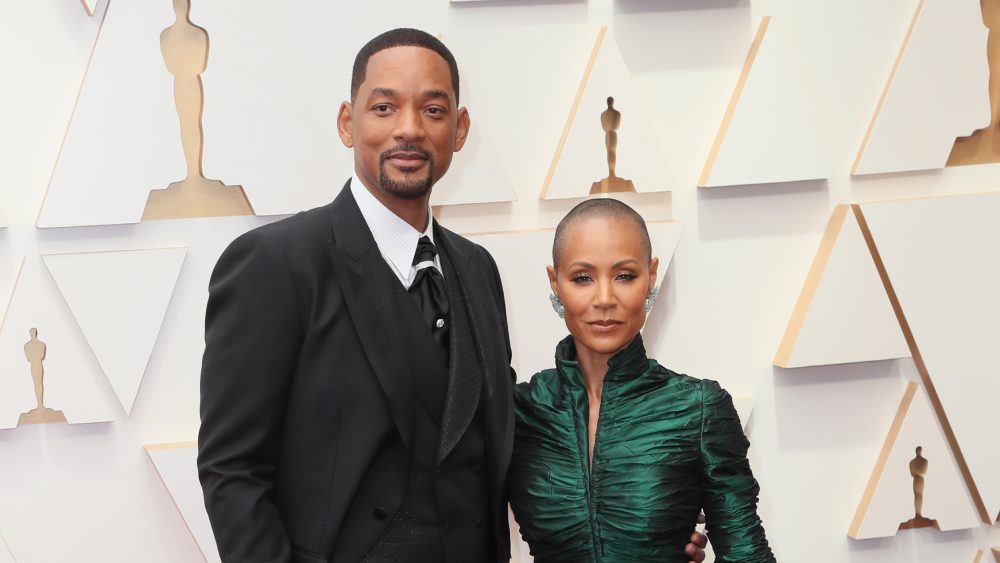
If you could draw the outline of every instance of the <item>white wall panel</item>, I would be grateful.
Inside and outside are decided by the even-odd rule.
[[[583,197],[591,193],[592,184],[608,176],[608,153],[601,117],[608,108],[607,98],[614,98],[613,106],[621,115],[621,125],[617,131],[616,176],[632,182],[636,192],[667,191],[675,187],[669,161],[649,121],[644,100],[637,91],[628,68],[612,32],[603,29],[590,32],[594,40],[589,50],[580,52],[575,60],[580,78],[577,95],[559,108],[568,115],[564,125],[559,143],[553,150],[554,154],[541,194],[542,199]]]
[[[854,213],[850,206],[842,205],[835,209],[775,359],[775,364],[785,368],[870,361],[908,357],[910,352],[886,291]]]
[[[1000,510],[1000,480],[996,479],[996,469],[1000,464],[1000,454],[990,421],[990,414],[995,408],[994,398],[1000,396],[1000,369],[995,344],[1000,338],[1000,268],[994,258],[1000,248],[1000,224],[995,220],[1000,212],[1000,193],[867,204],[861,207],[928,373],[940,396],[942,404],[989,513],[995,516]]]
[[[165,68],[159,41],[160,32],[174,23],[174,15],[170,2],[145,3],[111,1],[104,22],[38,220],[38,227],[57,227],[133,223],[140,220],[150,189],[161,189],[185,177],[185,166],[173,93],[173,78]]]
[[[905,38],[854,164],[852,174],[869,174],[941,168],[946,164],[956,138],[967,135],[989,123],[990,113],[986,41],[988,30],[984,25],[980,5],[975,2],[955,2],[947,0],[919,0]]]
[[[830,163],[812,112],[786,55],[781,29],[785,22],[768,16],[762,19],[747,61],[731,99],[699,183],[700,187],[756,184],[828,178],[831,174]]]
[[[980,525],[975,508],[945,435],[923,390],[914,382],[909,382],[891,427],[886,430],[887,436],[849,533],[852,538],[863,539],[895,536],[903,524],[916,517],[916,500],[914,471],[921,471],[920,466],[910,469],[918,454],[925,462],[919,515],[935,522],[936,527],[942,531],[974,528]]]
[[[186,252],[184,248],[160,249],[49,255],[43,257],[44,262],[92,349],[126,413],[130,414],[182,266]]]
[[[145,450],[155,469],[190,531],[207,563],[216,563],[220,561],[218,550],[207,514],[197,470],[197,444],[193,442],[145,446]]]
[[[19,415],[36,408],[36,396],[33,383],[32,364],[25,346],[31,339],[30,331],[37,328],[37,339],[45,345],[44,358],[41,362],[44,373],[44,406],[62,412],[67,422],[73,424],[114,421],[114,414],[97,383],[102,376],[94,361],[91,352],[71,315],[62,302],[55,287],[37,257],[25,261],[0,331],[0,428],[13,428],[19,425]]]

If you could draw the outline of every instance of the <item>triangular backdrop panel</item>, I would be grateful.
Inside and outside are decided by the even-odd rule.
[[[1000,243],[1000,193],[983,194],[866,204],[860,206],[925,365],[927,374],[933,382],[989,515],[1000,512],[1000,480],[995,478],[1000,462],[1000,447],[991,418],[996,411],[996,398],[1000,396],[1000,359],[996,350],[1000,337],[1000,272],[996,259]]]
[[[637,193],[667,191],[674,187],[674,181],[667,162],[667,156],[654,130],[653,122],[645,112],[646,102],[639,94],[613,35],[604,27],[595,33],[596,39],[589,59],[583,59],[589,53],[581,53],[581,82],[576,98],[568,108],[569,114],[541,193],[541,199],[553,199],[583,197],[590,193],[592,184],[608,176],[608,153],[600,115],[608,109],[607,97],[614,97],[614,108],[621,113],[621,124],[617,131],[616,176],[632,181]]]
[[[831,174],[830,163],[823,141],[793,70],[789,63],[781,37],[780,21],[765,17],[761,21],[752,47],[731,99],[699,182],[700,187],[769,183],[828,178]]]
[[[0,536],[0,563],[17,563],[5,542],[2,536]]]
[[[927,460],[921,515],[936,522],[941,531],[975,528],[981,524],[964,480],[934,411],[920,386],[914,382],[909,382],[892,425],[888,433],[849,532],[849,536],[855,539],[864,539],[894,536],[902,524],[915,517],[914,477],[911,472],[911,462],[917,457],[916,448],[921,447],[921,457]]]
[[[82,6],[83,4],[84,9],[88,16],[93,16],[97,7],[98,0],[81,0]]]
[[[126,412],[130,413],[185,258],[186,248],[162,249],[50,255],[42,257]]]
[[[109,6],[38,221],[38,227],[56,227],[132,223],[140,221],[150,190],[166,188],[170,183],[184,179],[186,172],[173,93],[174,81],[165,66],[159,42],[160,32],[175,22],[171,2],[112,2]]]
[[[30,329],[37,328],[37,339],[45,345],[44,358],[42,365],[44,372],[44,405],[49,408],[62,411],[69,424],[112,421],[114,416],[95,380],[102,375],[70,312],[66,309],[56,287],[37,259],[30,259],[25,262],[0,332],[0,428],[12,428],[17,426],[20,414],[36,408],[36,401],[32,373],[32,364],[25,346],[31,340]]]
[[[751,396],[738,396],[733,398],[733,402],[739,416],[742,426],[745,430],[748,424],[753,411],[754,403],[754,398]]]
[[[545,268],[552,263],[551,252],[554,229],[479,235],[468,235],[469,239],[486,248],[496,260],[504,286],[513,353],[513,365],[524,381],[539,370],[553,367],[555,344],[569,334],[564,322],[552,310],[548,297],[551,292]],[[660,282],[664,278],[682,231],[682,224],[674,222],[651,222],[647,224],[653,245],[653,255],[659,257]]]
[[[910,352],[886,291],[855,215],[848,205],[840,205],[834,211],[775,359],[776,366],[786,368],[859,362],[908,357]]]
[[[168,491],[203,555],[207,563],[218,563],[220,559],[217,547],[205,507],[203,493],[199,482],[196,462],[197,456],[197,446],[195,442],[146,446],[145,449],[161,480]]]
[[[489,110],[476,95],[475,85],[469,82],[470,73],[463,72],[460,68],[460,105],[471,109],[472,125],[466,143],[462,150],[455,154],[448,172],[434,187],[431,197],[431,206],[508,202],[517,199],[505,167],[490,136],[491,126],[488,119]],[[474,57],[475,49],[466,48],[464,43],[450,35],[442,38],[458,61],[471,61]]]
[[[989,73],[987,58],[987,34],[979,2],[955,2],[951,0],[920,0],[894,66],[870,123],[868,131],[856,158],[852,172],[856,175],[944,168],[957,137],[970,134],[990,122]]]
[[[205,127],[204,171],[206,178],[221,178],[226,184],[241,184],[257,215],[289,214],[330,203],[354,169],[352,152],[343,146],[337,134],[335,117],[338,105],[347,95],[329,99],[321,106],[314,97],[315,86],[304,82],[297,71],[299,55],[293,55],[283,49],[271,18],[273,10],[264,11],[257,5],[231,1],[192,1],[191,20],[206,29],[211,39],[208,67],[202,76],[205,87]],[[347,74],[340,74],[341,82],[348,81]]]

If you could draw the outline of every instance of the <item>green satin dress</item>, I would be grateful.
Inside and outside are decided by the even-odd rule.
[[[715,382],[677,374],[648,359],[639,335],[627,347],[611,358],[603,389],[592,466],[588,469],[588,400],[571,336],[556,347],[556,368],[543,371],[515,387],[516,434],[509,479],[511,506],[536,562],[633,562],[688,563],[684,552],[700,510],[705,511],[708,533],[718,562],[775,562],[756,510],[759,489],[746,457],[749,445],[729,395]]]

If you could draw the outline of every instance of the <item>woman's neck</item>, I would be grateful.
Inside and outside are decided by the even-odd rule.
[[[603,388],[604,380],[608,370],[608,362],[612,355],[596,353],[589,350],[577,348],[577,357],[584,382],[584,385],[590,398],[595,399],[599,402]]]

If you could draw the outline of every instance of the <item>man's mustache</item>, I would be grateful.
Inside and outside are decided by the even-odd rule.
[[[385,151],[380,154],[380,163],[383,163],[397,154],[402,153],[417,153],[424,159],[429,161],[432,160],[431,154],[418,146],[410,144],[404,144]]]

